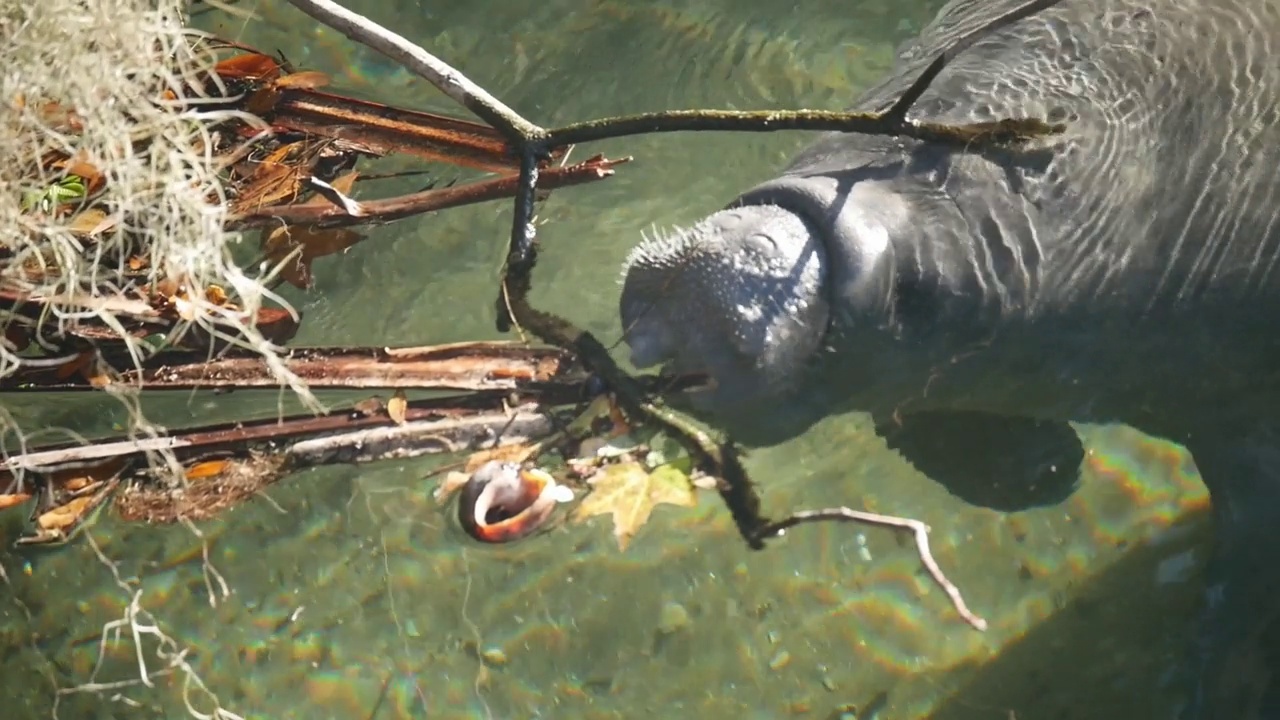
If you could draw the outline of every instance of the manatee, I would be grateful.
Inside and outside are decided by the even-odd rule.
[[[825,133],[780,172],[694,224],[642,240],[624,263],[619,313],[634,365],[710,375],[711,385],[680,400],[750,446],[790,438],[827,414],[864,410],[885,433],[914,418],[962,415],[970,425],[1022,426],[1021,441],[1068,428],[1071,422],[1126,424],[1187,447],[1210,492],[1215,533],[1203,613],[1188,660],[1184,718],[1280,718],[1280,332],[1280,0],[1067,0],[991,33],[955,55],[907,115],[910,120],[956,124],[1029,117],[1065,124],[1065,131],[1019,147],[959,147],[903,138]],[[899,54],[892,73],[855,100],[854,110],[884,111],[953,40],[1021,4],[1012,0],[954,0]]]

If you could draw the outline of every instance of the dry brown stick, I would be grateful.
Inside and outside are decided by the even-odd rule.
[[[845,507],[805,511],[798,511],[784,519],[767,525],[760,530],[762,535],[781,535],[787,528],[808,522],[831,521],[846,521],[912,530],[920,560],[935,581],[943,588],[960,616],[978,631],[985,631],[988,627],[986,621],[969,610],[957,586],[949,581],[932,555],[928,540],[929,526],[918,520],[855,510]]]
[[[447,188],[438,188],[387,199],[359,201],[364,213],[358,216],[348,214],[343,207],[329,203],[301,204],[267,207],[232,217],[227,226],[234,229],[274,226],[282,222],[292,224],[309,224],[321,228],[330,228],[386,222],[434,211],[514,196],[519,188],[519,176],[514,174]],[[631,161],[629,157],[613,160],[597,156],[573,165],[543,170],[539,188],[547,190],[595,181],[612,176],[616,165]]]

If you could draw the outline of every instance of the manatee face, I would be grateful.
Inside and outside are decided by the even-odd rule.
[[[626,339],[631,349],[633,364],[643,368],[667,362],[675,372],[706,372],[715,379],[710,398],[719,404],[763,384],[772,386],[786,383],[789,370],[817,350],[828,324],[829,306],[825,292],[827,256],[819,232],[803,217],[774,205],[751,205],[718,211],[692,227],[646,241],[633,250],[627,260],[620,309]]]
[[[691,399],[702,408],[724,410],[792,389],[823,344],[834,315],[880,307],[879,297],[889,278],[882,259],[888,254],[889,232],[883,210],[899,205],[881,189],[868,182],[840,195],[838,178],[823,176],[812,178],[781,178],[743,196],[739,204],[715,213],[690,228],[644,241],[632,251],[624,266],[621,318],[634,365],[642,368],[662,364],[675,373],[706,373],[712,377],[712,389],[694,394]]]

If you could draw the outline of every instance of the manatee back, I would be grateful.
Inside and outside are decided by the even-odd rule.
[[[957,124],[1021,116],[1067,123],[1067,131],[1023,153],[962,153],[926,148],[943,191],[958,205],[972,228],[989,221],[1014,231],[1019,265],[1009,275],[1029,276],[1027,305],[1050,305],[1102,295],[1137,309],[1201,304],[1206,297],[1280,296],[1280,168],[1280,0],[1064,0],[1060,4],[991,34],[953,58],[911,111],[910,119]],[[858,99],[854,109],[887,109],[935,56],[964,34],[1023,4],[1026,0],[954,0],[917,38],[899,50],[896,72]],[[850,134],[830,134],[796,158],[787,174],[828,172],[860,154],[901,154],[904,168],[918,168],[919,145]],[[997,237],[977,240],[1005,244],[1012,239]]]

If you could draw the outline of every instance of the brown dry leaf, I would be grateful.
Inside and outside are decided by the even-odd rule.
[[[296,248],[301,247],[301,253],[290,260],[281,270],[281,277],[300,289],[310,289],[312,281],[310,265],[315,258],[344,251],[363,240],[364,236],[351,230],[342,228],[326,229],[307,227],[278,227],[263,239],[264,249],[267,259],[273,263],[279,263],[291,254]]]
[[[217,285],[208,285],[205,292],[207,302],[217,306],[227,306],[229,298],[225,290],[221,287]]]
[[[103,210],[95,208],[90,208],[79,213],[70,220],[67,229],[74,234],[88,237],[95,236],[115,226],[118,222],[118,217],[110,216]]]
[[[325,86],[330,83],[330,79],[328,75],[322,72],[316,71],[302,71],[283,76],[276,81],[275,86],[279,88],[291,88],[310,89]]]
[[[6,509],[12,507],[21,505],[28,501],[33,496],[27,493],[10,493],[8,494],[0,494],[0,510]]]
[[[408,402],[405,394],[403,390],[397,389],[392,397],[387,403],[387,413],[394,423],[401,425],[405,425],[408,406]]]
[[[172,278],[167,277],[155,283],[154,288],[151,288],[152,292],[164,298],[174,297],[179,292],[180,284]]]
[[[576,522],[582,522],[593,515],[609,514],[613,517],[614,535],[621,550],[625,550],[633,536],[648,520],[655,506],[662,503],[690,507],[696,504],[694,488],[685,474],[668,466],[661,467],[651,473],[641,463],[633,461],[604,466],[589,481],[593,488],[575,511],[573,517]]]
[[[68,130],[80,133],[83,129],[83,117],[73,110],[67,108],[56,102],[47,102],[39,107],[38,111],[43,122],[52,125],[54,129],[61,131]]]
[[[60,380],[65,380],[79,373],[92,365],[95,355],[94,351],[86,351],[78,354],[72,359],[57,368],[55,372],[55,377]]]
[[[133,271],[139,271],[148,267],[149,265],[149,259],[145,257],[136,255],[130,257],[127,262],[129,268]]]
[[[329,185],[345,195],[350,195],[357,179],[359,175],[358,171],[353,170],[334,179]]]
[[[78,176],[84,181],[86,197],[93,195],[105,184],[105,178],[102,172],[94,165],[78,157],[67,161],[63,166],[67,173]]]
[[[87,360],[83,362],[79,369],[81,376],[94,388],[100,389],[110,385],[112,381],[107,366],[101,360],[96,352],[90,352]]]
[[[260,308],[257,312],[254,325],[265,338],[273,343],[284,344],[291,340],[298,330],[298,322],[288,311],[278,308]]]
[[[214,70],[221,77],[229,79],[241,79],[273,81],[279,77],[281,69],[277,62],[269,56],[255,53],[246,53],[229,58],[216,64]]]
[[[248,98],[245,103],[244,109],[248,112],[257,115],[262,116],[267,114],[274,110],[280,98],[280,92],[274,85],[261,88],[253,92]]]
[[[353,409],[362,415],[368,417],[382,414],[386,409],[386,404],[381,397],[376,395],[357,402],[353,404]]]
[[[289,201],[296,197],[301,188],[303,176],[308,172],[309,162],[300,162],[288,165],[288,160],[297,152],[304,151],[303,145],[299,142],[281,146],[255,165],[252,176],[241,188],[232,208],[237,213],[251,211],[283,201]]]

